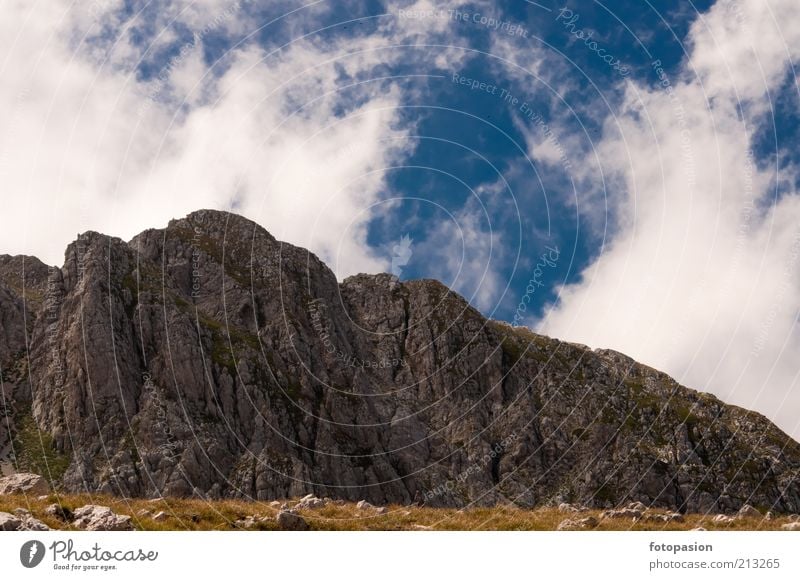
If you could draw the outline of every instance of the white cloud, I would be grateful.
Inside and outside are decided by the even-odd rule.
[[[722,0],[696,21],[689,34],[690,55],[681,78],[667,79],[672,91],[631,82],[616,116],[609,117],[597,149],[602,171],[624,190],[610,218],[620,228],[578,283],[562,288],[560,299],[539,324],[542,332],[599,347],[611,347],[670,373],[685,384],[715,393],[724,400],[763,412],[796,437],[800,434],[800,380],[796,354],[800,346],[796,323],[800,304],[800,200],[794,192],[774,203],[774,181],[784,182],[787,176],[775,176],[775,163],[756,166],[751,158],[752,130],[771,108],[770,99],[782,86],[791,62],[800,55],[800,14],[792,0],[751,3]]]
[[[5,7],[0,29],[3,83],[0,87],[0,181],[4,190],[4,226],[0,231],[0,247],[4,252],[34,254],[51,263],[61,263],[63,248],[78,232],[93,229],[125,238],[201,207],[234,208],[289,242],[304,245],[334,263],[338,275],[387,269],[387,258],[374,256],[365,242],[365,226],[371,215],[368,209],[384,188],[384,168],[409,152],[412,146],[396,116],[403,92],[388,82],[365,83],[341,93],[342,73],[367,74],[391,56],[380,50],[397,39],[393,36],[351,38],[337,42],[296,41],[275,55],[250,43],[227,54],[224,68],[209,73],[201,59],[202,35],[146,82],[135,75],[135,67],[147,49],[178,41],[170,25],[176,19],[196,32],[214,27],[246,32],[247,16],[228,1],[172,2],[159,11],[149,44],[135,43],[131,31],[142,23],[119,16],[119,2],[101,1],[79,8],[64,0],[56,4],[13,2]]]
[[[462,209],[452,215],[452,219],[443,220],[431,229],[426,240],[414,248],[414,261],[424,260],[428,267],[435,269],[436,277],[442,279],[453,289],[465,297],[475,307],[484,312],[490,312],[494,309],[503,289],[503,279],[499,272],[498,264],[502,263],[504,251],[502,234],[496,230],[485,208],[476,202],[470,202]]]

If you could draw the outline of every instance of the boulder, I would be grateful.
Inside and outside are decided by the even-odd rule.
[[[360,500],[356,505],[357,509],[370,509],[374,507],[374,506],[365,500]]]
[[[594,516],[589,516],[584,518],[579,518],[567,519],[561,522],[557,528],[560,531],[566,531],[586,529],[592,529],[598,526],[598,521]]]
[[[311,529],[305,519],[293,511],[291,510],[281,510],[276,517],[276,522],[281,530],[290,531],[306,531]]]
[[[732,523],[735,521],[735,517],[722,514],[718,514],[712,518],[712,522],[716,524],[723,525],[727,525]]]
[[[0,531],[49,531],[50,529],[46,524],[35,518],[26,510],[18,509],[19,514],[10,514],[6,512],[0,512]]]
[[[65,522],[71,522],[74,518],[72,511],[68,508],[56,503],[48,505],[45,509],[45,514]]]
[[[800,531],[800,522],[790,522],[792,523],[783,524],[781,527],[782,530],[793,531]]]
[[[740,509],[737,514],[737,518],[745,518],[750,517],[761,518],[762,514],[755,508],[748,504],[744,504]]]
[[[314,509],[323,507],[327,504],[327,500],[325,499],[315,497],[313,494],[309,494],[301,499],[295,507],[297,509]]]
[[[19,518],[9,513],[5,512],[0,512],[0,531],[14,531],[18,530],[22,523]]]
[[[235,527],[245,529],[250,529],[256,526],[257,522],[254,516],[250,515],[248,517],[242,518],[238,520],[234,523]]]
[[[601,513],[601,519],[615,519],[626,518],[637,519],[642,516],[642,512],[626,508],[620,508],[622,509],[611,510],[607,510]]]
[[[31,473],[18,473],[0,478],[0,494],[26,494],[40,496],[50,492],[50,487],[46,480],[42,476]]]
[[[74,515],[75,519],[74,522],[75,527],[89,531],[126,531],[133,530],[130,516],[119,515],[115,513],[109,508],[105,506],[93,505],[86,505],[75,510]]]
[[[676,522],[683,522],[684,518],[682,514],[675,512],[670,513],[646,513],[642,515],[640,521],[647,522],[667,523]]]
[[[160,511],[151,517],[152,520],[157,522],[161,522],[167,520],[169,516],[166,512],[162,511]]]

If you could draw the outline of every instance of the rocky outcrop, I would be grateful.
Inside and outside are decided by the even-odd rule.
[[[17,509],[14,514],[4,512],[0,512],[0,531],[49,531],[50,529],[46,524],[35,518],[26,509]]]
[[[278,241],[253,222],[224,212],[199,211],[127,242],[89,231],[67,248],[63,268],[37,267],[35,276],[19,278],[17,267],[0,268],[0,303],[3,307],[0,365],[20,370],[11,377],[16,463],[42,474],[66,491],[150,497],[172,496],[231,497],[267,500],[308,495],[382,504],[421,501],[429,506],[575,504],[611,509],[632,502],[679,511],[735,512],[746,504],[776,512],[800,512],[800,446],[763,417],[678,385],[668,376],[615,352],[570,344],[487,319],[442,284],[431,280],[400,282],[388,275],[358,275],[338,283],[333,273],[310,252]],[[35,289],[42,295],[40,303],[24,300]]]
[[[0,478],[0,494],[25,494],[38,496],[50,493],[50,487],[46,479],[40,475],[29,473],[18,473]]]
[[[115,513],[109,508],[105,506],[93,505],[88,505],[75,509],[73,515],[73,525],[79,529],[90,531],[128,531],[133,530],[130,516],[119,515]]]

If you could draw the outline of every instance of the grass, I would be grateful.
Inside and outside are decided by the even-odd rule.
[[[378,514],[372,509],[358,509],[354,503],[330,503],[319,509],[299,510],[313,530],[342,531],[480,530],[519,531],[554,531],[562,520],[572,517],[582,518],[592,515],[601,521],[596,530],[615,531],[672,531],[689,530],[700,526],[710,530],[733,530],[737,531],[780,530],[782,525],[791,521],[786,516],[767,521],[762,518],[746,518],[737,520],[731,524],[719,525],[711,521],[713,515],[686,515],[684,523],[641,523],[628,519],[600,519],[600,510],[591,510],[577,514],[564,514],[553,508],[521,509],[513,507],[473,508],[464,510],[407,506],[388,506],[387,514]],[[275,518],[279,508],[271,506],[269,502],[253,502],[234,500],[207,501],[195,499],[170,499],[158,500],[128,499],[105,496],[52,494],[42,499],[20,495],[0,495],[0,512],[12,512],[16,507],[26,509],[53,529],[70,530],[71,526],[43,512],[49,504],[58,503],[72,510],[87,504],[106,505],[119,514],[130,515],[136,529],[156,531],[177,530],[233,530],[240,529],[236,522],[250,515],[261,520],[251,530],[277,530]],[[154,521],[151,515],[144,515],[143,510],[153,514],[162,511],[169,515],[164,521]],[[296,502],[285,500],[291,506]]]
[[[54,447],[52,438],[48,433],[38,429],[29,408],[21,410],[16,421],[17,430],[14,441],[17,470],[41,474],[50,482],[59,481],[70,464],[70,457],[58,451]]]

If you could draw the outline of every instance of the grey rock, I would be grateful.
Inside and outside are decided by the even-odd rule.
[[[21,526],[18,529],[18,531],[50,531],[51,528],[38,519],[28,516],[30,517],[23,518]]]
[[[641,517],[643,513],[643,510],[634,509],[628,508],[620,508],[622,509],[611,510],[607,510],[601,513],[601,519],[612,519],[627,518],[636,519]]]
[[[686,521],[684,517],[681,513],[671,512],[673,513],[645,513],[641,516],[640,521],[645,522],[670,523],[674,522],[679,523]]]
[[[18,473],[0,478],[0,494],[26,494],[40,496],[38,495],[46,494],[50,491],[50,487],[45,478],[39,475],[31,473]]]
[[[318,498],[313,495],[314,494],[309,494],[301,499],[295,507],[297,509],[315,509],[323,507],[328,503],[326,499]]]
[[[561,531],[580,530],[596,528],[599,524],[598,520],[594,516],[589,516],[584,518],[575,518],[563,520],[558,526],[557,530]]]
[[[5,512],[0,512],[0,531],[49,531],[50,529],[47,525],[32,516],[27,510],[17,509],[13,515]]]
[[[65,522],[71,522],[74,518],[72,511],[68,508],[56,503],[54,503],[47,506],[44,510],[46,514],[50,516],[58,519]]]
[[[722,525],[726,525],[731,524],[735,521],[736,518],[732,516],[728,516],[723,514],[718,514],[712,518],[712,522],[716,524]]]
[[[255,223],[230,213],[203,210],[172,222],[164,229],[144,231],[129,242],[88,231],[67,247],[63,267],[48,267],[32,258],[0,257],[0,360],[11,418],[32,421],[67,468],[54,483],[67,492],[102,492],[128,497],[198,497],[276,500],[322,493],[334,500],[407,505],[422,497],[426,506],[553,505],[562,502],[609,510],[633,498],[651,507],[684,512],[736,513],[746,502],[771,506],[776,515],[800,511],[800,446],[763,417],[682,386],[668,376],[611,350],[592,350],[487,319],[446,286],[432,280],[399,281],[389,275],[357,275],[338,282],[333,272],[309,251],[280,242]],[[12,433],[0,421],[0,452]],[[38,291],[40,301],[24,300]]]
[[[374,506],[365,500],[360,500],[356,505],[357,509],[363,510],[370,509],[374,509]]]
[[[287,510],[283,510],[278,513],[276,517],[277,524],[281,530],[290,531],[305,531],[311,528],[303,517],[293,511]]]
[[[737,513],[737,517],[740,518],[754,517],[761,518],[762,516],[761,512],[749,504],[745,504],[745,505],[741,507]]]
[[[5,512],[0,512],[0,531],[16,531],[21,526],[22,522],[19,518],[9,513]]]
[[[116,514],[109,508],[105,506],[93,505],[87,505],[74,510],[74,523],[75,527],[89,531],[126,531],[133,530],[130,517]]]
[[[783,524],[781,527],[782,530],[793,531],[800,531],[800,522],[790,522],[792,523]]]

